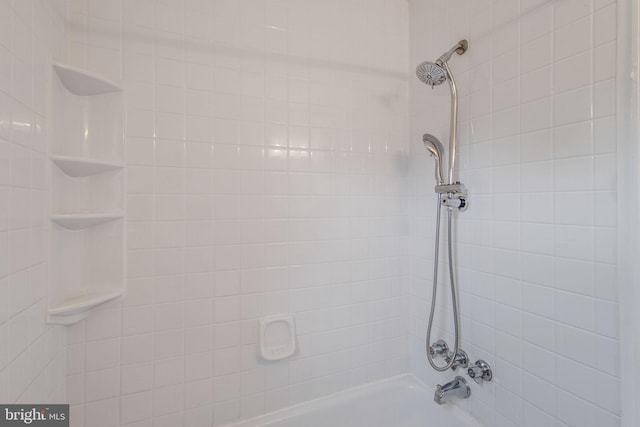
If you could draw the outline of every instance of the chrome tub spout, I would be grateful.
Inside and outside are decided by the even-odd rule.
[[[456,376],[453,380],[443,385],[437,385],[436,390],[434,396],[434,401],[440,405],[446,404],[446,399],[450,396],[456,396],[460,398],[467,398],[470,396],[471,392],[470,388],[464,378],[460,376]]]

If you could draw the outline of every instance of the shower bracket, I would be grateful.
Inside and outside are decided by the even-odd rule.
[[[435,190],[436,193],[440,194],[440,199],[442,204],[450,209],[456,209],[459,211],[465,211],[468,207],[467,191],[463,183],[457,182],[452,184],[442,184],[436,185]]]

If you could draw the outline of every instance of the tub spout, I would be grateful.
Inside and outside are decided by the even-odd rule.
[[[446,404],[446,398],[449,396],[456,396],[460,398],[467,398],[470,396],[471,392],[470,388],[464,378],[460,376],[456,376],[453,380],[443,385],[437,385],[436,390],[434,396],[434,401],[440,405]]]

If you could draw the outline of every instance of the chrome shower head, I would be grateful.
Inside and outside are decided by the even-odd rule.
[[[434,159],[436,164],[435,169],[435,177],[438,184],[440,184],[444,182],[442,175],[442,154],[444,150],[442,143],[434,136],[430,134],[423,134],[423,142],[425,147],[429,152]]]
[[[445,69],[439,65],[430,61],[426,61],[418,65],[416,69],[416,74],[419,79],[424,83],[433,87],[441,84],[447,80],[447,74]]]
[[[468,48],[468,44],[467,40],[461,40],[448,51],[443,54],[434,62],[427,61],[418,65],[416,72],[417,77],[423,82],[433,87],[441,84],[445,82],[449,76],[447,70],[446,64],[453,54],[454,52],[461,56]]]

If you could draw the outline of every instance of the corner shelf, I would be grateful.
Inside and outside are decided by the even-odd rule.
[[[87,71],[67,65],[59,64],[54,64],[53,67],[61,81],[67,90],[76,95],[81,96],[89,96],[122,91],[121,85],[117,83]]]
[[[125,190],[126,177],[124,147],[124,94],[121,84],[85,70],[64,64],[54,64],[51,69],[51,137],[48,152],[50,161],[48,165],[50,198],[49,235],[49,275],[47,294],[47,321],[54,324],[71,325],[87,317],[96,306],[122,298],[125,293],[126,213]]]
[[[70,230],[79,230],[123,218],[122,212],[116,212],[112,213],[93,213],[71,214],[61,214],[51,215],[50,219],[54,222],[63,227]]]
[[[111,289],[107,288],[103,289],[98,288],[78,295],[67,298],[55,306],[48,309],[48,323],[67,325],[75,323],[86,317],[88,310],[109,301],[120,297],[124,295],[124,289]]]
[[[121,169],[125,166],[120,162],[115,162],[96,160],[77,157],[65,156],[52,156],[51,159],[66,175],[73,177],[81,177],[94,175],[115,170]]]

